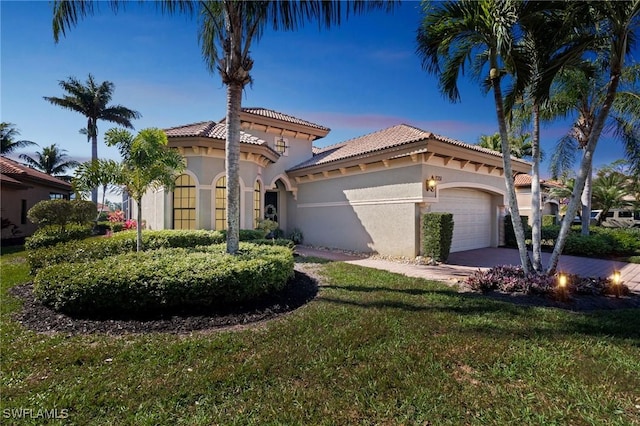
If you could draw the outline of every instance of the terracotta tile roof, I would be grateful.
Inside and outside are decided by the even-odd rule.
[[[422,130],[418,128],[405,124],[400,124],[379,131],[322,148],[314,152],[313,158],[290,169],[295,170],[307,167],[319,165],[354,157],[365,155],[384,150],[423,140],[432,139],[449,144],[484,153],[501,158],[501,153],[481,147],[477,145],[468,144],[457,140]]]
[[[432,134],[405,124],[401,124],[340,143],[323,148],[309,160],[302,163],[292,168],[294,170],[327,163],[372,153],[418,141],[428,139]]]
[[[330,131],[330,129],[326,127],[295,117],[282,113],[272,110],[260,107],[247,107],[242,109],[243,112],[255,115],[261,116],[278,120],[291,123],[305,126],[322,130],[326,131]]]
[[[530,175],[526,174],[517,174],[514,179],[514,185],[517,186],[530,186],[532,182],[532,178]]]
[[[514,179],[514,186],[531,186],[532,180],[532,176],[528,174],[522,173],[516,175]],[[546,187],[564,187],[563,183],[553,180],[546,180],[540,179],[541,186]]]
[[[50,184],[70,190],[71,190],[71,186],[68,182],[23,165],[2,155],[0,158],[0,173],[11,179],[23,183],[23,179],[43,181]]]
[[[476,151],[485,153],[499,157],[502,157],[502,153],[500,152],[485,148],[478,145],[465,143],[461,141],[451,138],[443,136],[436,134],[432,134],[432,137],[437,140],[455,145]],[[524,161],[520,159],[516,159],[516,160]],[[513,159],[515,157],[510,157]]]
[[[224,123],[216,123],[213,121],[206,121],[169,128],[164,130],[168,138],[179,137],[202,137],[225,140],[227,127]],[[240,131],[240,142],[245,143],[260,145],[266,144],[265,141],[244,131]]]

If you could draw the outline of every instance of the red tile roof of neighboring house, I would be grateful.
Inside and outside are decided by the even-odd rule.
[[[23,179],[32,180],[36,180],[67,189],[67,190],[71,191],[71,186],[68,182],[29,167],[23,165],[2,155],[0,158],[0,173],[11,179],[23,183]]]
[[[278,120],[291,123],[305,126],[322,130],[326,131],[330,131],[330,129],[326,127],[301,119],[283,113],[268,109],[260,107],[247,107],[242,109],[243,112],[255,115],[261,116]]]
[[[164,130],[168,138],[177,137],[202,137],[225,140],[227,127],[224,123],[216,123],[213,121],[206,121],[169,128]],[[240,131],[240,141],[243,143],[247,143],[257,145],[262,145],[267,143],[265,141],[244,131]]]
[[[397,147],[414,142],[430,139],[434,139],[439,141],[500,157],[501,153],[474,145],[467,144],[457,140],[428,132],[406,124],[400,124],[385,129],[329,146],[322,148],[316,152],[313,158],[289,170],[295,170],[307,167],[319,165],[354,157],[373,153],[387,149]]]
[[[528,174],[521,173],[516,175],[514,179],[514,186],[530,186],[532,182],[532,176]],[[553,180],[546,180],[540,179],[541,186],[550,187],[564,187],[563,183]]]

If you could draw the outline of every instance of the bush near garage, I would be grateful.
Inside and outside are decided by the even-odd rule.
[[[439,262],[446,262],[450,252],[454,226],[453,215],[450,213],[434,213],[424,213],[422,220],[422,250],[424,255],[430,257]]]
[[[235,255],[226,254],[226,244],[192,248],[173,248],[121,254],[87,262],[54,264],[41,269],[34,278],[34,294],[39,301],[55,310],[74,315],[100,315],[143,314],[185,307],[205,307],[246,302],[266,294],[282,290],[293,275],[294,262],[292,250],[285,247],[241,243],[239,253]]]

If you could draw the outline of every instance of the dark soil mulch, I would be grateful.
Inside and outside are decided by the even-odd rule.
[[[516,305],[534,307],[548,307],[566,310],[576,312],[589,312],[605,310],[624,309],[640,309],[640,295],[632,293],[630,295],[617,297],[609,295],[572,295],[565,300],[561,300],[555,299],[551,296],[535,295],[531,295],[520,293],[506,293],[497,291],[493,291],[484,293],[465,290],[464,294],[473,297],[483,297],[510,303]]]
[[[227,328],[253,324],[278,317],[294,310],[306,304],[316,296],[318,289],[317,281],[306,273],[296,269],[294,277],[283,291],[249,304],[203,309],[179,310],[167,313],[134,317],[104,318],[82,318],[74,317],[57,312],[34,300],[32,284],[26,284],[13,287],[9,292],[23,301],[23,308],[15,314],[14,319],[29,329],[44,333],[63,333],[68,335],[102,333],[113,335],[132,333],[144,333],[157,332],[183,334],[198,331]]]
[[[153,316],[122,318],[84,318],[72,317],[55,311],[34,300],[31,283],[13,287],[9,292],[23,301],[23,308],[13,316],[19,322],[29,329],[43,333],[63,333],[69,335],[100,333],[112,335],[159,332],[165,333],[186,334],[196,331],[207,331],[237,327],[259,323],[276,318],[301,307],[315,298],[318,292],[318,286],[322,279],[315,273],[316,265],[297,263],[294,277],[283,291],[250,304],[205,309],[176,311]],[[508,294],[497,292],[481,293],[471,292],[467,289],[459,289],[466,297],[483,297],[523,306],[537,306],[558,308],[578,312],[588,312],[600,310],[640,308],[640,295],[634,294],[618,298],[611,296],[574,296],[565,301],[555,300],[549,297],[518,294]]]

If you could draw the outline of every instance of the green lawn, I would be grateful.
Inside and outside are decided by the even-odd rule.
[[[321,287],[317,298],[305,307],[276,320],[240,331],[202,333],[186,336],[159,334],[111,337],[103,335],[75,336],[37,334],[24,329],[10,318],[20,304],[6,293],[9,287],[29,280],[23,253],[2,255],[1,322],[1,423],[43,424],[43,418],[10,419],[11,410],[31,408],[34,418],[40,410],[58,409],[66,424],[161,425],[264,424],[405,424],[410,425],[521,424],[627,425],[640,424],[640,316],[638,310],[577,314],[554,309],[520,307],[479,297],[459,294],[442,284],[339,263],[325,263],[319,267],[329,283]]]

